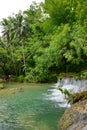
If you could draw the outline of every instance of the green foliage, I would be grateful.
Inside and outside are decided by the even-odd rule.
[[[45,0],[45,2],[40,4],[35,3],[35,2],[31,5],[29,9],[26,10],[22,13],[21,11],[15,15],[4,19],[1,22],[2,31],[2,35],[0,38],[0,71],[1,75],[5,75],[7,76],[13,74],[16,80],[32,82],[48,82],[57,80],[57,76],[61,73],[70,73],[68,72],[78,73],[83,70],[87,70],[87,14],[86,16],[87,8],[87,4],[86,0],[79,0],[75,1],[67,0],[54,0],[56,1],[50,0]],[[84,73],[79,74],[79,76],[75,75],[74,77],[87,79],[87,75],[86,72]]]
[[[64,94],[66,99],[69,100],[70,100],[71,96],[72,98],[73,92],[72,90],[65,89],[67,88],[63,89],[60,85],[60,87],[58,87],[58,90],[63,94]]]
[[[71,4],[70,0],[69,1],[65,0],[60,1],[62,0],[54,0],[56,1],[52,0],[45,0],[45,9],[47,13],[48,14],[49,14],[50,21],[55,25],[61,25],[61,23],[66,24],[66,23],[70,23],[76,20],[75,19],[74,16],[75,18],[74,11],[72,9],[71,5],[72,3]]]
[[[87,79],[87,71],[84,71],[80,72],[80,75],[81,79]]]
[[[24,80],[23,74],[22,76],[21,74],[18,78],[19,83],[20,82],[23,82]]]

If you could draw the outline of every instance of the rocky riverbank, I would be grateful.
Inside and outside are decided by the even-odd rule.
[[[69,108],[66,110],[60,121],[58,126],[58,130],[87,130],[87,99],[83,100],[81,100],[74,104]]]

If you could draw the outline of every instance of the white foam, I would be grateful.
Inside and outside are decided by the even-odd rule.
[[[79,91],[81,91],[85,89],[87,89],[87,80],[74,80],[71,78],[64,78],[60,81],[59,81],[55,84],[49,89],[48,90],[47,94],[45,95],[47,100],[51,100],[52,101],[57,102],[60,107],[68,107],[71,105],[66,102],[69,102],[65,99],[65,95],[61,93],[58,89],[58,86],[62,87],[63,91],[65,89],[70,90],[75,93]]]

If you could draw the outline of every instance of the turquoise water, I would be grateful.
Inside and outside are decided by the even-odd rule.
[[[6,94],[0,97],[0,130],[58,130],[58,122],[63,113],[64,113],[65,109],[66,108],[61,108],[58,106],[58,102],[53,101],[49,100],[46,99],[46,94],[48,90],[51,86],[51,84],[29,84],[25,83],[21,84],[17,83],[9,83],[6,85],[6,89],[13,88],[17,88],[21,87],[20,91],[13,92],[9,94]]]

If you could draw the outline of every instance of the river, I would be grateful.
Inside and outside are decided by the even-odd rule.
[[[0,130],[58,130],[58,122],[60,119],[66,108],[60,106],[58,101],[56,100],[55,87],[51,87],[55,85],[49,84],[37,84],[19,83],[7,83],[6,86],[5,90],[2,91],[4,91],[3,93],[5,94],[0,94]],[[19,91],[14,91],[14,90],[18,90]],[[11,90],[11,94],[10,92]]]

